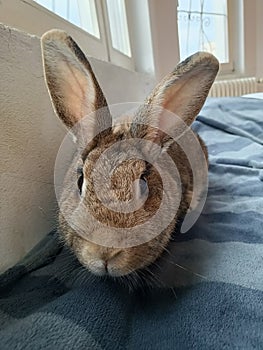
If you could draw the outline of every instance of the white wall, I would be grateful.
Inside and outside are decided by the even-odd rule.
[[[257,42],[256,69],[256,76],[257,78],[261,78],[263,82],[263,1],[261,0],[257,0],[257,5],[256,10],[257,14],[256,18],[257,30],[257,37],[256,42]]]
[[[0,167],[1,171],[0,186],[1,203],[0,220],[0,272],[14,264],[22,257],[47,233],[55,226],[56,218],[56,201],[53,186],[53,170],[56,154],[65,133],[65,129],[53,112],[49,98],[43,79],[39,37],[31,36],[16,30],[0,25],[0,69],[1,85],[0,104],[1,118],[0,141]],[[154,83],[149,77],[130,72],[101,61],[90,59],[96,74],[109,103],[114,103],[126,101],[142,101]]]

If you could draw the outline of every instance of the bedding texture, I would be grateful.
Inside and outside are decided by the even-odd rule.
[[[177,263],[185,268],[173,276],[174,282],[173,289],[130,290],[113,280],[92,276],[79,265],[75,258],[59,241],[55,231],[46,236],[23,260],[0,277],[0,350],[31,349],[159,349],[263,349],[263,99],[232,98],[208,99],[194,126],[208,145],[210,160],[208,198],[202,214],[195,225],[176,242]]]

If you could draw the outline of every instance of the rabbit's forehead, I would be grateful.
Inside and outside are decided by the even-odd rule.
[[[113,125],[109,131],[108,129],[104,135],[99,134],[90,142],[86,145],[81,145],[80,149],[82,149],[80,155],[79,153],[81,159],[84,163],[87,159],[94,160],[101,154],[105,155],[105,151],[110,148],[116,152],[117,150],[120,154],[124,147],[122,141],[120,144],[120,141],[127,139],[131,137],[129,132],[130,126],[126,129],[119,125],[115,128]]]
[[[112,127],[111,130],[101,137],[99,137],[95,143],[90,148],[85,150],[85,155],[82,159],[84,164],[83,168],[87,168],[87,173],[95,166],[101,171],[104,169],[114,169],[114,172],[117,168],[129,171],[133,168],[136,173],[145,170],[146,164],[142,146],[138,140],[133,138],[130,133],[131,124],[129,119],[126,123],[122,123]]]
[[[89,176],[90,171],[109,171],[110,176],[117,172],[121,172],[132,173],[136,174],[144,171],[147,165],[143,159],[139,157],[135,157],[131,150],[127,150],[126,152],[121,151],[106,155],[98,148],[92,151],[87,157],[84,163],[83,169],[85,174]]]

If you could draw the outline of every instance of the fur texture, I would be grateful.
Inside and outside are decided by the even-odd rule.
[[[145,269],[157,260],[167,248],[173,232],[178,229],[179,224],[189,208],[193,193],[193,175],[187,156],[182,149],[166,132],[171,131],[179,136],[181,125],[171,118],[169,112],[177,114],[186,125],[191,125],[201,108],[218,71],[218,62],[215,57],[207,53],[197,53],[178,65],[176,69],[159,83],[135,115],[122,125],[114,126],[104,96],[87,59],[72,38],[65,33],[57,30],[52,30],[41,38],[45,78],[55,111],[66,126],[70,129],[85,116],[94,112],[89,120],[88,131],[91,140],[82,151],[81,155],[77,154],[72,164],[76,164],[81,170],[81,179],[77,174],[75,165],[68,170],[60,203],[61,211],[59,218],[60,232],[66,244],[71,247],[81,263],[92,272],[98,275],[124,276],[136,271]],[[163,152],[169,152],[179,171],[182,190],[179,209],[174,214],[172,222],[157,236],[140,245],[123,248],[99,245],[79,235],[65,217],[65,213],[75,213],[75,221],[92,237],[106,235],[94,221],[89,222],[81,215],[77,213],[80,206],[89,211],[96,220],[109,227],[116,227],[126,229],[148,221],[160,206],[163,198],[163,185],[162,180],[155,166],[141,159],[130,159],[118,165],[112,175],[110,184],[104,194],[104,200],[110,202],[129,201],[136,192],[139,200],[141,188],[137,183],[137,189],[133,193],[133,185],[139,178],[147,183],[148,195],[147,199],[141,208],[129,213],[114,211],[103,205],[96,193],[93,173],[95,163],[104,152],[118,141],[135,139],[148,140],[160,146]],[[128,147],[120,143],[116,157],[106,158],[96,171],[102,180],[108,161],[113,165],[131,153],[134,146]],[[199,136],[198,140],[207,160],[207,150]],[[202,176],[207,177],[207,168],[201,168]],[[166,193],[168,198],[176,197],[178,193]],[[95,113],[101,108],[106,108],[106,113]],[[142,233],[151,236],[153,228],[149,227],[149,232]],[[102,126],[105,131],[94,137]],[[148,151],[138,146],[140,154]],[[167,167],[166,176],[170,179],[169,167]],[[183,136],[188,143],[193,142],[187,140],[187,135]]]

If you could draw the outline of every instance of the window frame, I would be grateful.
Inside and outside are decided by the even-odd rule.
[[[126,13],[126,17],[128,29],[128,34],[130,43],[131,51],[131,58],[113,47],[111,35],[110,25],[106,1],[101,0],[97,0],[101,5],[102,11],[102,15],[104,19],[104,23],[107,39],[107,47],[109,58],[109,62],[120,66],[127,69],[134,71],[135,69],[135,65],[131,40],[131,29],[129,24],[127,6],[127,0],[123,0]]]
[[[2,18],[5,24],[24,30],[30,34],[40,36],[46,31],[52,28],[56,28],[64,30],[71,34],[79,44],[84,51],[90,56],[109,62],[132,71],[136,70],[134,62],[131,41],[131,58],[112,47],[108,15],[107,14],[106,2],[102,0],[96,0],[95,3],[98,21],[98,25],[100,34],[100,39],[94,36],[80,27],[62,17],[38,3],[32,0],[5,0],[1,6],[3,6],[3,10],[0,14],[0,21]],[[38,16],[38,21],[28,21],[28,15],[34,17]],[[130,32],[130,30],[127,16],[128,31]],[[127,12],[126,0],[124,4]]]
[[[228,62],[226,63],[220,63],[220,74],[230,74],[234,72],[235,70],[234,58],[233,51],[233,41],[234,43],[233,36],[234,30],[232,29],[236,28],[235,16],[234,16],[236,8],[235,0],[227,0],[227,40],[228,48],[227,46],[228,54]],[[180,57],[180,42],[178,42],[178,47],[179,55]],[[178,15],[178,9],[180,1],[181,0],[178,0],[177,13]],[[179,31],[179,26],[178,28],[178,33]]]
[[[31,28],[27,30],[28,22],[25,17],[21,19],[22,24],[22,28],[24,28],[31,34],[39,35],[40,36],[46,31],[52,28],[56,28],[64,30],[73,33],[72,35],[77,34],[76,38],[84,51],[85,50],[89,56],[93,56],[99,59],[106,60],[108,59],[108,56],[106,48],[106,39],[105,30],[102,24],[101,16],[100,3],[95,2],[98,20],[99,31],[100,33],[100,39],[94,36],[80,27],[72,23],[60,16],[41,5],[32,0],[19,0],[16,2],[21,4],[19,5],[30,5],[25,10],[33,9],[37,11],[40,21],[44,22],[44,26],[39,27],[38,23],[36,24],[31,23]],[[54,26],[56,21],[59,25]]]
[[[237,27],[237,23],[234,16],[236,8],[235,0],[227,0],[227,21],[228,41],[228,50],[229,62],[227,63],[222,63],[220,64],[221,68],[219,74],[221,75],[230,74],[235,72],[235,66],[234,51],[233,47],[234,39],[234,32]]]
[[[60,16],[52,11],[37,3],[33,0],[19,0],[29,4],[34,7],[38,8],[39,11],[43,11],[43,14],[47,14],[54,17],[58,20],[62,20],[70,31],[70,27],[72,27],[88,36],[86,45],[82,48],[89,47],[94,47],[94,48],[89,55],[99,59],[105,60],[109,62],[127,69],[133,71],[135,68],[132,50],[131,48],[131,57],[128,56],[114,48],[112,44],[109,19],[106,1],[100,0],[96,0],[95,3],[98,21],[98,25],[100,34],[100,39],[94,36],[80,27],[69,21]],[[124,4],[127,15],[126,0],[124,0]],[[130,33],[129,25],[128,27],[128,33]],[[127,19],[127,25],[128,23],[128,17]],[[129,35],[129,41],[130,39],[130,34]]]

